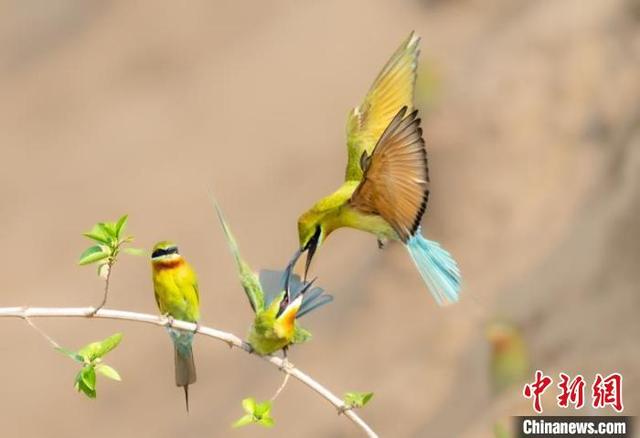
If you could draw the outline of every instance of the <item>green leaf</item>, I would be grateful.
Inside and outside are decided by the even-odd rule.
[[[97,226],[101,229],[103,233],[111,239],[111,241],[117,241],[116,228],[116,224],[112,222],[102,222],[97,224]]]
[[[249,424],[254,423],[254,419],[253,415],[250,414],[246,414],[235,422],[232,425],[233,428],[237,428],[245,426]]]
[[[80,363],[84,363],[84,359],[82,355],[81,355],[76,352],[70,351],[58,346],[59,347],[55,347],[55,350],[63,354]]]
[[[102,227],[96,224],[93,227],[91,231],[83,233],[84,236],[95,241],[108,245],[111,245],[111,240],[105,232]]]
[[[92,398],[96,398],[95,380],[96,377],[94,367],[90,365],[83,367],[76,376],[75,381],[75,388],[80,392],[84,393],[87,397]]]
[[[109,254],[103,246],[96,245],[89,248],[84,251],[81,255],[79,261],[79,265],[85,265],[90,264],[109,257]]]
[[[128,215],[124,214],[121,218],[120,217],[115,225],[115,235],[118,240],[119,238],[121,233],[125,227],[128,219]]]
[[[143,249],[130,247],[127,247],[122,250],[125,252],[125,253],[136,256],[141,256],[145,255],[145,251]]]
[[[82,355],[88,362],[92,362],[96,359],[102,357],[112,350],[117,347],[120,342],[122,338],[122,333],[117,333],[102,341],[90,343],[78,351],[78,354]]]
[[[273,427],[275,423],[274,419],[270,416],[264,416],[264,417],[257,421],[257,424],[261,425],[264,427],[269,428]]]
[[[96,371],[106,377],[113,380],[120,381],[121,381],[121,378],[118,372],[113,368],[105,364],[100,364],[96,366]]]
[[[83,380],[80,380],[76,382],[75,386],[76,390],[83,393],[88,397],[92,399],[95,399],[97,394],[95,388],[90,388],[85,385],[82,381]]]
[[[242,400],[242,406],[245,411],[249,414],[253,414],[255,412],[256,406],[256,402],[254,398],[250,397],[251,398],[246,398]]]
[[[271,401],[267,401],[257,404],[255,399],[250,397],[251,398],[245,398],[242,402],[243,409],[245,410],[246,414],[231,425],[235,428],[244,426],[253,423],[260,425],[267,428],[273,427],[274,423],[274,419],[271,417],[270,413],[272,405]]]
[[[96,377],[95,368],[91,365],[86,365],[80,372],[81,376],[81,380],[84,385],[88,388],[95,390]]]
[[[349,392],[345,394],[343,401],[349,407],[356,408],[360,408],[366,405],[370,401],[374,394],[373,392],[364,393],[362,392]]]
[[[269,415],[271,408],[272,404],[271,401],[267,401],[260,403],[256,404],[254,412],[254,416],[259,419]]]

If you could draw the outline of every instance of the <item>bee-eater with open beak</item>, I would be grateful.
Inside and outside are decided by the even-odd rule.
[[[161,314],[180,320],[197,323],[200,317],[199,308],[199,297],[196,273],[179,253],[178,248],[173,242],[163,241],[156,244],[153,249],[151,258],[152,264],[152,276],[156,302]],[[167,328],[174,345],[175,355],[175,377],[176,385],[184,388],[186,408],[189,412],[188,386],[196,382],[196,373],[192,349],[194,333],[176,329]]]
[[[268,355],[281,350],[286,359],[287,348],[291,345],[305,342],[311,339],[311,334],[297,324],[297,319],[314,310],[332,301],[334,297],[324,293],[323,289],[311,286],[313,282],[301,282],[297,275],[292,274],[293,265],[290,264],[284,272],[264,270],[258,276],[241,257],[237,244],[228,226],[223,217],[220,209],[216,206],[219,218],[229,246],[236,262],[240,281],[255,315],[247,340],[255,352],[260,355]]]
[[[417,110],[413,110],[413,99],[419,50],[419,38],[413,32],[396,51],[375,80],[363,103],[349,114],[347,124],[347,141],[348,159],[344,183],[332,194],[320,200],[298,219],[300,250],[294,258],[307,251],[305,279],[312,259],[317,249],[335,229],[349,227],[375,234],[381,247],[384,240],[397,240],[404,244],[427,286],[439,304],[457,301],[460,287],[460,272],[451,255],[438,244],[423,237],[421,230],[421,221],[426,209],[429,193],[429,181],[426,150]]]

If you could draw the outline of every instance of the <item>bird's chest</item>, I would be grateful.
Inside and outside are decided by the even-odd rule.
[[[342,225],[348,227],[371,233],[382,239],[398,240],[398,235],[388,222],[379,215],[371,213],[365,213],[358,210],[347,204],[340,212],[340,221]]]
[[[186,292],[182,286],[179,272],[166,271],[157,272],[154,276],[154,282],[156,299],[160,310],[163,314],[168,314],[177,319],[186,320],[190,320],[191,306]]]
[[[259,354],[270,354],[284,347],[289,344],[295,329],[294,324],[283,324],[278,321],[263,321],[261,317],[257,317],[252,328],[248,341]]]

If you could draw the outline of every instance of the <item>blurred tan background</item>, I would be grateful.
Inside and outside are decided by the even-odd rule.
[[[312,343],[292,350],[291,360],[339,395],[350,390],[375,391],[375,398],[361,414],[383,437],[490,437],[494,423],[512,414],[531,414],[531,403],[520,396],[521,385],[493,396],[488,379],[490,348],[484,333],[487,322],[501,317],[521,326],[534,366],[555,374],[623,373],[625,412],[637,415],[640,398],[639,294],[640,268],[640,4],[639,0],[487,1],[471,0],[279,2],[194,1],[190,2],[1,1],[0,5],[0,268],[3,280],[0,305],[83,306],[99,303],[102,285],[92,267],[77,267],[77,257],[87,244],[80,234],[96,222],[130,214],[129,230],[146,249],[159,239],[174,239],[200,276],[203,323],[244,336],[252,318],[209,199],[214,191],[247,259],[256,267],[283,267],[297,244],[296,216],[340,183],[346,159],[344,128],[347,111],[360,102],[383,63],[413,28],[423,37],[417,106],[422,109],[432,177],[432,197],[424,225],[430,238],[440,241],[459,261],[465,278],[461,304],[443,309],[437,307],[399,244],[378,252],[373,236],[348,230],[336,232],[320,252],[313,269],[337,300],[303,322],[316,335]],[[108,361],[121,372],[124,382],[98,381],[98,400],[90,401],[73,391],[74,363],[49,348],[45,341],[22,321],[3,319],[0,346],[2,436],[309,437],[353,437],[361,432],[317,395],[293,380],[274,406],[275,429],[229,429],[241,414],[242,397],[270,398],[282,380],[275,368],[204,337],[195,346],[199,381],[191,390],[192,412],[186,416],[182,392],[174,386],[171,344],[163,330],[134,323],[74,320],[38,320],[39,325],[65,346],[74,348],[122,329],[126,337]],[[108,307],[156,313],[147,258],[123,257],[115,269]],[[546,413],[556,413],[553,387],[545,398]]]

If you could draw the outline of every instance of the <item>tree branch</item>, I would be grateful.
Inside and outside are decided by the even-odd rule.
[[[109,256],[109,260],[104,266],[106,270],[106,274],[104,278],[105,283],[103,293],[103,298],[99,306],[93,309],[91,314],[87,316],[95,316],[96,313],[105,306],[107,301],[109,290],[111,273],[115,263],[115,259]]]
[[[0,309],[0,317],[14,317],[21,318],[29,322],[29,318],[44,317],[76,317],[113,319],[147,323],[159,326],[170,327],[191,331],[196,331],[200,334],[223,341],[231,347],[235,347],[248,353],[252,351],[250,346],[238,337],[230,333],[180,320],[170,320],[166,317],[127,311],[108,309],[98,309],[90,307],[51,308],[35,307],[5,307]],[[343,401],[319,383],[289,362],[274,356],[262,356],[256,356],[272,364],[283,372],[294,377],[324,398],[360,428],[369,437],[378,438],[377,434],[362,420],[358,414],[348,408]]]

